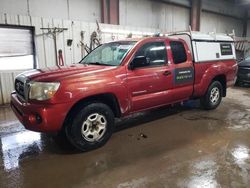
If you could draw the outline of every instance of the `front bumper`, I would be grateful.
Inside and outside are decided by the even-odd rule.
[[[42,132],[56,132],[60,130],[61,130],[64,121],[68,111],[69,111],[70,105],[66,103],[67,104],[34,104],[23,102],[22,102],[18,99],[17,95],[14,91],[11,95],[11,107],[15,114],[19,120],[24,126],[25,128],[33,131]]]

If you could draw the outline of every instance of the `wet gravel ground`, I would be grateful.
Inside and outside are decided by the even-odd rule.
[[[198,101],[190,101],[181,106],[170,108],[163,108],[143,113],[139,113],[130,117],[117,121],[117,129],[109,142],[102,148],[86,153],[79,153],[63,144],[56,141],[49,135],[32,132],[25,130],[8,107],[0,107],[0,187],[30,187],[34,188],[41,187],[67,187],[110,188],[115,187],[119,188],[162,187],[188,187],[192,188],[199,187],[250,187],[250,87],[235,87],[228,90],[228,95],[217,109],[212,111],[204,111],[200,109]]]

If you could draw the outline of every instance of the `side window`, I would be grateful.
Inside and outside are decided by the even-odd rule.
[[[162,65],[166,63],[167,56],[165,44],[164,42],[150,42],[152,43],[147,43],[145,44],[136,52],[135,57],[142,57],[142,56],[146,58],[148,62],[149,63],[142,63],[146,66],[155,66]],[[143,67],[142,65],[141,67]]]
[[[182,42],[176,41],[171,41],[170,44],[171,49],[173,56],[174,64],[178,64],[186,62],[187,58],[187,57],[186,53],[185,48]]]

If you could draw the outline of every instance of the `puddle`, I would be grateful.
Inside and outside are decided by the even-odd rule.
[[[41,135],[37,133],[29,131],[24,131],[8,136],[4,136],[0,138],[1,139],[2,147],[2,157],[4,168],[7,171],[12,170],[19,167],[19,161],[26,157],[42,152]]]
[[[228,112],[226,119],[227,125],[228,123],[228,128],[235,130],[242,131],[250,129],[250,113],[241,110],[235,109],[233,109]]]

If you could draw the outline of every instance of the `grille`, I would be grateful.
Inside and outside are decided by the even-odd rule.
[[[24,83],[21,81],[16,79],[15,82],[15,89],[18,95],[22,97],[24,100],[25,98],[25,90]]]

